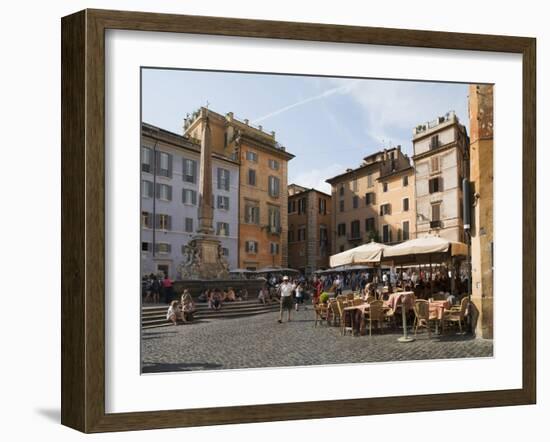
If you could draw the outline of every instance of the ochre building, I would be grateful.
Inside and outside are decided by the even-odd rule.
[[[470,179],[472,187],[473,203],[471,229],[472,283],[472,301],[476,308],[476,335],[489,339],[493,339],[493,85],[470,85],[469,94],[470,136]]]
[[[266,133],[261,126],[253,126],[247,119],[239,120],[231,113],[224,115],[208,110],[212,139],[212,150],[234,159],[240,164],[239,181],[239,212],[238,257],[239,267],[254,270],[270,266],[288,266],[288,247],[287,179],[288,161],[295,157],[276,141],[274,132]],[[200,139],[206,109],[202,108],[186,118],[184,122],[184,133],[192,139]]]
[[[415,175],[409,157],[401,152],[401,147],[397,146],[377,152],[366,157],[358,168],[348,170],[344,173],[326,180],[332,187],[332,217],[331,254],[347,250],[372,240],[388,244],[392,244],[416,237],[415,186]]]
[[[331,220],[331,196],[318,190],[307,188],[291,183],[288,187],[288,266],[299,270],[307,275],[319,269],[329,268]]]

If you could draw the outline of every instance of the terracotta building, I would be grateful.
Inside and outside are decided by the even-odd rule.
[[[470,140],[470,172],[471,192],[473,199],[471,226],[472,282],[472,301],[476,307],[478,318],[476,326],[476,335],[489,339],[493,339],[493,85],[470,85],[469,94]]]
[[[365,157],[362,164],[357,168],[348,170],[344,173],[326,180],[332,187],[332,216],[331,255],[373,240],[390,244],[416,237],[415,186],[415,175],[409,157],[401,152],[401,146],[390,148]]]
[[[202,107],[184,120],[184,133],[192,139],[200,139],[205,114],[207,110],[211,128],[213,151],[234,159],[240,164],[239,201],[238,262],[240,267],[253,270],[268,266],[288,266],[288,257],[287,234],[288,230],[287,197],[287,162],[295,157],[276,141],[274,132],[266,133],[261,126],[253,126],[247,119],[237,120],[232,113],[222,115]]]
[[[331,220],[331,196],[315,189],[310,189],[291,183],[288,187],[288,256],[288,266],[299,270],[307,275],[318,269],[329,268]]]
[[[461,124],[454,112],[450,112],[445,115],[427,123],[418,125],[413,132],[414,163],[416,187],[416,208],[417,214],[416,225],[417,235],[434,234],[450,240],[464,242],[463,217],[462,210],[463,206],[462,179],[468,176],[468,138],[465,127]]]

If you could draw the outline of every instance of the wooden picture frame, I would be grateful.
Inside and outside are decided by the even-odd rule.
[[[532,38],[332,25],[98,10],[85,10],[62,18],[62,383],[62,424],[84,432],[98,432],[301,419],[529,404],[536,401],[536,166],[536,40]],[[109,414],[105,412],[105,148],[105,29],[115,29],[315,41],[499,52],[521,54],[523,66],[523,287],[522,300],[523,384],[519,389],[340,400],[180,410]]]

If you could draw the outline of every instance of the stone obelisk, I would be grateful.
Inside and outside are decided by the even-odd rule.
[[[211,131],[207,108],[201,108],[200,117],[203,121],[200,160],[200,167],[198,217],[198,227],[197,232],[186,247],[184,262],[180,264],[179,268],[182,279],[202,279],[207,280],[224,278],[228,277],[228,266],[222,252],[221,241],[214,235],[213,222],[213,204]]]
[[[200,162],[199,196],[198,219],[199,223],[197,233],[205,235],[212,235],[214,231],[213,226],[212,176],[211,155],[211,132],[208,114],[208,109],[201,108],[201,117],[205,120],[203,124],[201,145]]]

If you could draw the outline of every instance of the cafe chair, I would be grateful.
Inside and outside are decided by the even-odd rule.
[[[413,325],[414,331],[416,336],[418,328],[425,327],[428,331],[428,337],[431,338],[431,334],[430,321],[437,320],[437,314],[430,314],[429,302],[425,300],[416,300],[413,308],[415,317]]]
[[[339,313],[340,321],[341,335],[345,336],[347,331],[349,331],[353,334],[352,324],[351,319],[351,313],[343,311],[347,302],[347,301],[338,300],[336,304]]]
[[[369,336],[373,335],[372,334],[372,326],[373,322],[377,322],[378,328],[381,329],[385,318],[385,313],[383,303],[383,301],[379,300],[375,300],[369,304],[369,309],[365,313],[363,320],[364,322],[368,321],[369,325]]]
[[[317,323],[322,324],[322,320],[323,321],[328,325],[328,306],[325,304],[318,303],[320,304],[315,304],[314,308],[315,312],[315,321],[314,326],[317,327]]]
[[[463,327],[463,323],[465,319],[467,310],[469,304],[469,300],[466,295],[461,301],[459,307],[453,307],[443,312],[443,328],[442,333],[445,329],[445,325],[447,322],[458,323],[459,331],[462,332]]]

